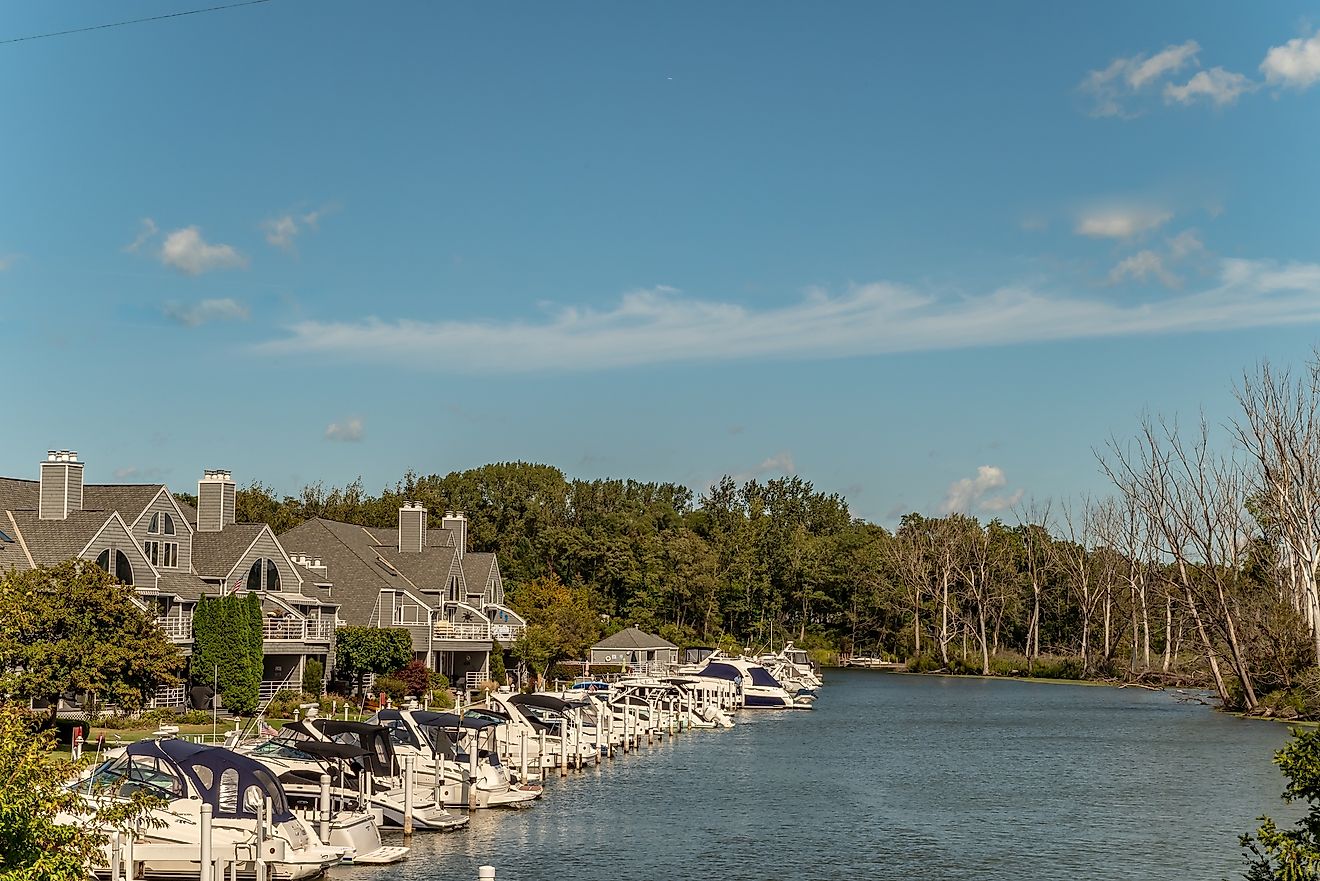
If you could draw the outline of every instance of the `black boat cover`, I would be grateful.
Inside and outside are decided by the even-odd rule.
[[[255,760],[222,747],[203,745],[175,739],[137,741],[126,748],[126,755],[150,758],[168,764],[188,779],[204,802],[211,805],[214,817],[253,819],[257,817],[256,805],[270,798],[272,821],[282,823],[293,819],[283,787],[267,768]]]

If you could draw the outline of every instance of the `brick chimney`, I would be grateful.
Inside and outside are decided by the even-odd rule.
[[[467,519],[463,512],[453,511],[447,511],[442,521],[442,528],[454,532],[457,557],[461,560],[466,551],[467,527]]]
[[[418,501],[405,501],[399,511],[398,548],[401,553],[421,553],[427,545],[427,522],[428,510]]]
[[[223,470],[206,470],[203,477],[198,484],[198,520],[197,527],[199,532],[215,532],[222,531],[224,527],[235,523],[236,515],[236,494],[235,485],[230,472]]]
[[[50,450],[45,461],[40,465],[39,520],[65,520],[70,512],[82,510],[83,501],[83,486],[84,464],[79,462],[76,451],[60,450]]]

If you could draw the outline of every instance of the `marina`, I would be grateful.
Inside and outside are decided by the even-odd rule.
[[[90,810],[100,810],[148,795],[153,800],[105,844],[102,875],[111,881],[243,878],[255,881],[297,881],[320,877],[335,865],[390,865],[409,857],[413,840],[427,833],[454,833],[467,827],[476,814],[529,807],[544,795],[546,781],[576,775],[698,730],[734,727],[733,717],[745,710],[811,709],[820,680],[818,672],[788,652],[763,657],[779,678],[757,659],[706,652],[700,664],[672,670],[668,676],[635,675],[579,682],[553,692],[493,691],[481,702],[446,713],[415,706],[381,708],[365,721],[320,717],[312,704],[306,716],[275,730],[258,723],[253,739],[240,727],[226,733],[221,744],[181,739],[178,727],[164,726],[153,736],[109,751],[69,786]],[[401,831],[403,844],[384,841],[383,830]],[[63,820],[74,825],[88,822],[76,809]]]
[[[621,702],[618,714],[599,696],[591,697],[600,729],[583,720],[562,747],[545,728],[545,762],[528,761],[528,778],[539,778],[545,790],[521,809],[448,808],[469,822],[451,834],[403,833],[387,823],[383,846],[408,849],[407,858],[380,865],[327,865],[334,881],[414,881],[434,877],[477,879],[482,868],[494,866],[497,878],[535,881],[561,875],[570,865],[573,877],[587,881],[634,877],[717,877],[746,881],[803,876],[833,881],[863,877],[974,879],[1085,877],[1123,881],[1176,877],[1212,879],[1230,876],[1241,863],[1235,840],[1262,810],[1276,808],[1280,780],[1268,757],[1288,736],[1284,726],[1240,720],[1158,692],[932,676],[882,676],[872,670],[832,670],[813,713],[729,707],[731,727],[687,725],[657,699]],[[470,708],[462,718],[482,719],[522,705],[534,720],[585,710],[545,693]],[[455,741],[459,761],[473,754],[462,745],[485,732],[515,779],[523,757],[506,753],[491,725],[476,725]],[[382,722],[419,717],[438,733],[454,719],[435,714],[386,712]],[[419,808],[435,779],[417,775],[413,796]],[[146,873],[146,877],[199,877],[196,862],[191,872]],[[310,877],[307,871],[289,874],[274,863],[274,878]],[[600,737],[598,753],[575,748]],[[275,740],[301,740],[296,730]]]

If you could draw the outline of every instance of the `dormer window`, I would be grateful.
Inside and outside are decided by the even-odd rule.
[[[267,559],[258,559],[250,568],[245,586],[248,591],[278,591],[280,587],[279,571],[274,561]]]
[[[159,512],[152,515],[148,529],[148,534],[155,535],[165,535],[172,536],[176,534],[175,525],[173,518],[168,512]]]
[[[123,584],[131,586],[134,582],[134,576],[132,568],[126,555],[122,551],[106,549],[95,560],[96,565],[110,573]]]

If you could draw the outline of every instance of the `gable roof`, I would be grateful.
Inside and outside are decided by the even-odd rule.
[[[478,592],[485,593],[487,584],[495,567],[496,557],[495,553],[475,553],[469,552],[464,555],[461,562],[465,581],[468,593],[474,594]]]
[[[678,649],[676,645],[661,637],[647,633],[634,626],[629,627],[603,639],[592,646],[592,649],[650,650],[663,649]]]
[[[194,532],[192,539],[192,565],[199,575],[214,578],[226,578],[257,538],[268,527],[258,523],[239,523],[229,525],[219,532]]]
[[[35,564],[39,566],[55,564],[77,556],[106,524],[115,516],[113,512],[83,510],[70,512],[65,520],[41,520],[35,510],[11,510],[10,514],[18,528]]]
[[[334,601],[339,604],[341,618],[350,624],[363,625],[368,623],[377,606],[381,589],[408,591],[417,595],[419,591],[406,575],[387,566],[376,550],[389,550],[380,546],[371,530],[355,525],[313,517],[279,536],[280,543],[289,551],[319,557],[327,567],[329,580],[334,584]]]

